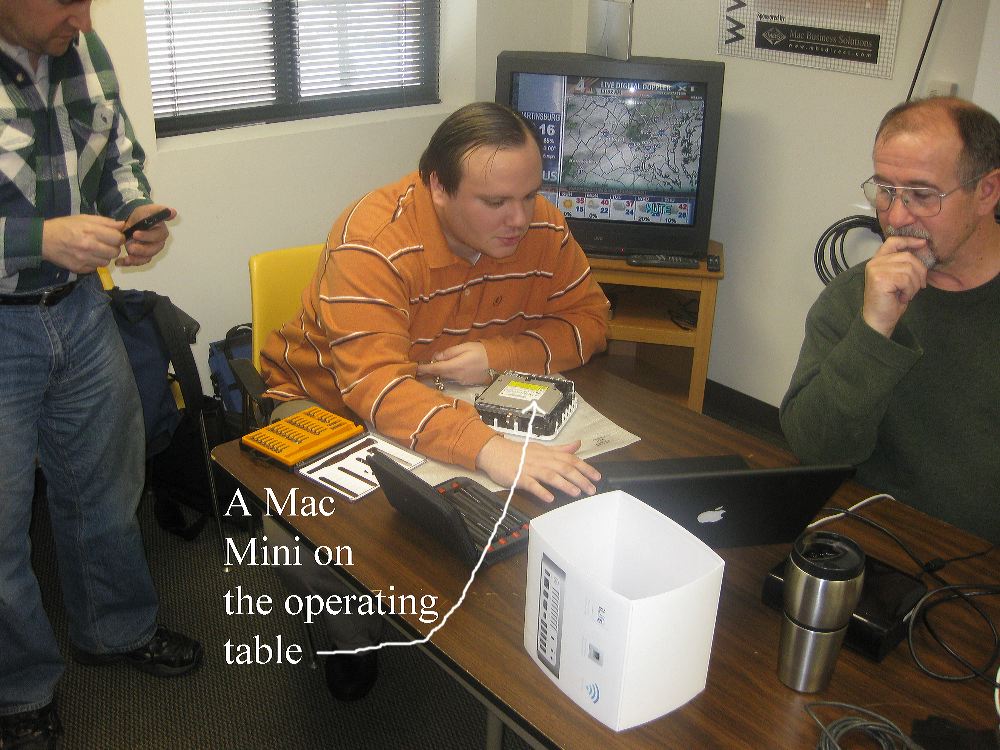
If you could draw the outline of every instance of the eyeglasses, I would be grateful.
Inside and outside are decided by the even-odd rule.
[[[883,184],[876,181],[874,176],[862,183],[861,187],[870,204],[879,212],[888,211],[897,196],[910,213],[915,217],[930,217],[938,215],[941,211],[943,199],[972,183],[976,182],[987,173],[983,173],[962,183],[954,189],[944,193],[940,193],[931,188],[925,187],[917,187],[895,186]]]

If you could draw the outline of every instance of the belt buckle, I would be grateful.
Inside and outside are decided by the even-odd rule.
[[[38,304],[44,306],[52,306],[59,302],[67,293],[73,282],[61,286],[45,290],[40,293]]]

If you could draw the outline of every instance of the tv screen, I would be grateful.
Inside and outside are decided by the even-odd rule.
[[[565,214],[575,237],[589,255],[601,257],[660,254],[704,257],[708,248],[718,144],[724,70],[724,63],[639,57],[624,61],[584,54],[507,51],[498,55],[496,100],[519,111],[538,128],[543,144],[543,194]]]

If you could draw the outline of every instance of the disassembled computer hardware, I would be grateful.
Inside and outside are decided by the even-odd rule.
[[[475,400],[475,406],[484,421],[498,431],[519,436],[527,436],[529,421],[531,424],[531,437],[543,440],[553,439],[577,408],[577,398],[573,382],[562,378],[530,374],[508,370],[499,374],[494,380]],[[532,422],[532,401],[538,406]]]

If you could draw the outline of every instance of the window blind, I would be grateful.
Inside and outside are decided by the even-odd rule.
[[[144,0],[156,135],[173,135],[228,126],[424,104],[438,102],[439,0]]]

